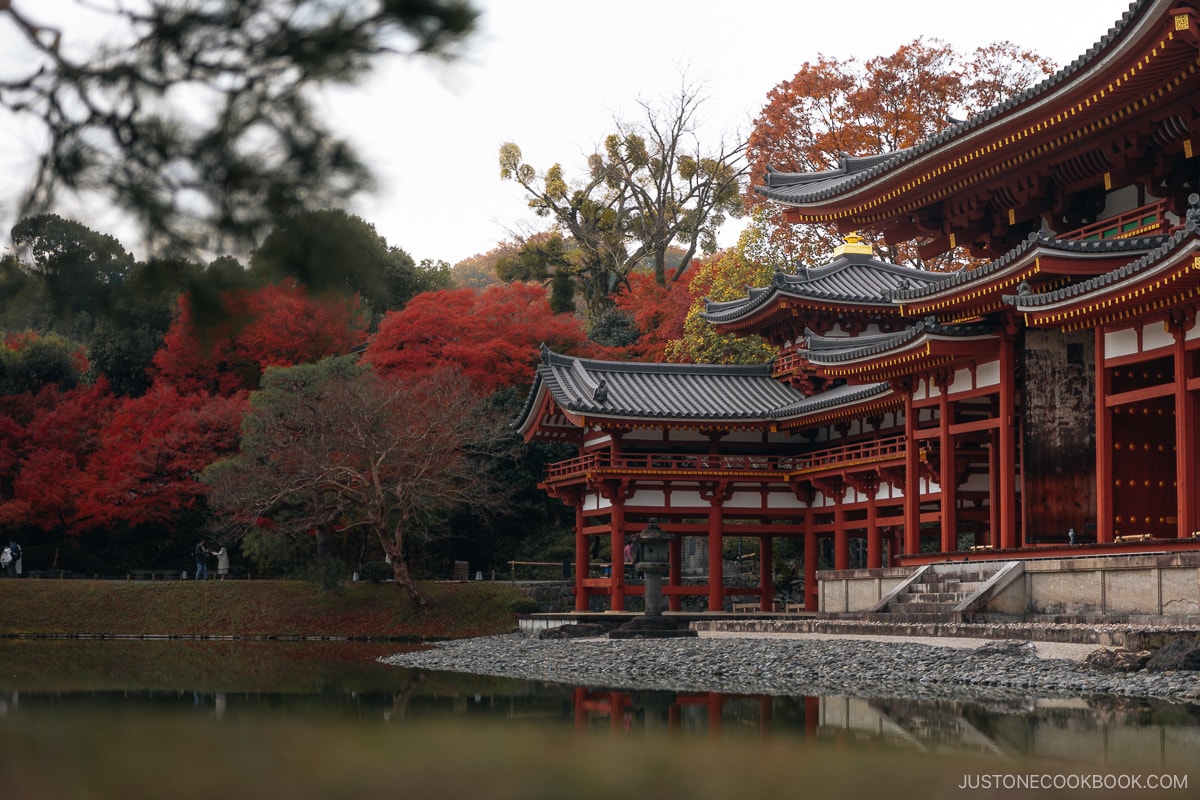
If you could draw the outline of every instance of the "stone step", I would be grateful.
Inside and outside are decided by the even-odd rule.
[[[888,608],[888,613],[895,613],[903,615],[951,614],[957,606],[957,602],[928,602],[926,603],[889,603]]]
[[[894,602],[903,604],[914,605],[924,603],[945,603],[950,602],[956,604],[967,596],[952,592],[913,592],[915,593],[902,594],[894,598]]]
[[[985,582],[991,579],[997,572],[969,571],[967,572],[937,573],[938,572],[927,573],[921,577],[925,581],[950,580],[964,582]]]
[[[911,592],[952,592],[970,594],[982,587],[986,583],[982,581],[961,582],[957,581],[927,581],[912,584],[907,588]]]

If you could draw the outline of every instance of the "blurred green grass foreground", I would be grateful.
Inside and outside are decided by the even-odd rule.
[[[399,723],[369,727],[348,724],[320,725],[274,719],[202,722],[166,715],[147,719],[108,717],[25,725],[19,733],[0,723],[0,765],[5,797],[27,800],[202,798],[288,798],[294,800],[337,798],[484,798],[502,800],[647,797],[737,800],[741,798],[822,798],[1065,797],[1071,793],[959,791],[964,774],[1029,769],[987,761],[894,751],[873,751],[789,739],[699,739],[590,730],[568,732],[509,724]],[[1106,792],[1088,792],[1088,797],[1110,797]]]

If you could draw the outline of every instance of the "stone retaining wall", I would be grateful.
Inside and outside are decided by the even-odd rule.
[[[983,613],[1023,616],[1110,618],[1151,618],[1182,619],[1200,617],[1200,552],[1066,558],[1024,559],[1024,576],[991,599]],[[894,567],[818,572],[821,611],[828,613],[867,612],[917,568]]]

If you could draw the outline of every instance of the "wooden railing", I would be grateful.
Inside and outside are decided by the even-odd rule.
[[[1167,233],[1170,227],[1166,217],[1167,203],[1165,199],[1155,202],[1059,235],[1057,239],[1088,240],[1101,240],[1127,238],[1135,236]]]
[[[796,473],[810,473],[867,462],[872,463],[904,459],[906,441],[902,435],[868,442],[854,443],[796,455],[761,455],[661,453],[593,453],[548,465],[546,481],[551,483],[576,479],[591,474],[668,474],[775,473],[782,477]]]

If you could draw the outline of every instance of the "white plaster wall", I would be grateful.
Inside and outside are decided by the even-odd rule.
[[[1137,353],[1138,349],[1137,332],[1132,329],[1117,330],[1104,334],[1104,358],[1109,359]]]
[[[586,511],[592,511],[606,509],[611,506],[611,502],[597,493],[588,494],[584,501],[583,508]]]
[[[1174,338],[1172,334],[1166,330],[1164,325],[1156,323],[1145,325],[1142,336],[1143,342],[1143,350],[1149,351],[1161,348],[1174,346]]]
[[[702,498],[698,491],[671,491],[669,508],[708,508],[711,504]]]
[[[735,492],[730,499],[724,504],[724,508],[758,509],[763,507],[762,496],[758,491]]]
[[[967,369],[956,370],[954,377],[947,392],[952,395],[956,393],[967,392],[971,391],[974,387],[971,371]]]
[[[661,506],[665,504],[665,492],[656,490],[638,490],[633,497],[628,499],[627,505],[646,506]]]
[[[767,507],[774,509],[802,509],[806,507],[792,492],[771,492],[768,496],[768,500]]]
[[[999,361],[993,361],[978,366],[976,374],[976,382],[979,387],[999,385],[1001,377],[1001,369]]]

